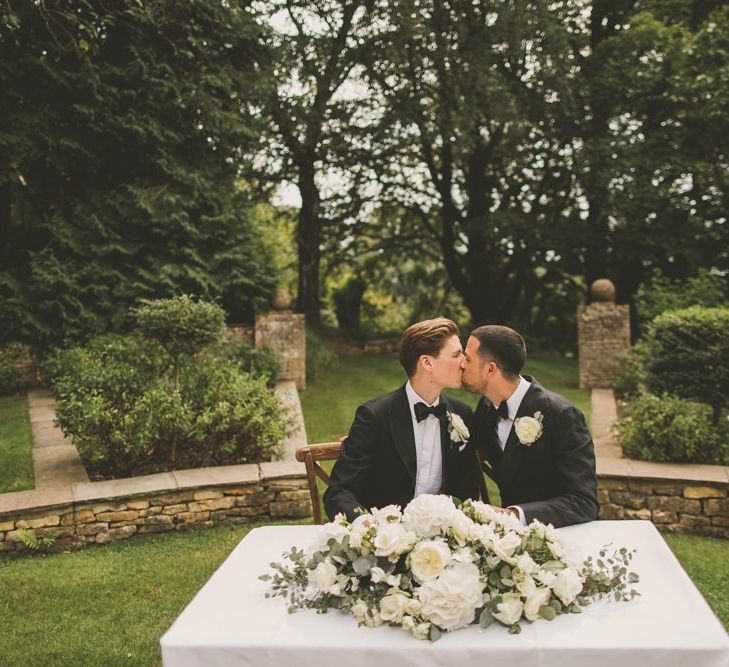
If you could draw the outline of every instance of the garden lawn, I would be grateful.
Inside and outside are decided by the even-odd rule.
[[[663,534],[664,538],[682,565],[726,628],[729,630],[729,539],[708,538],[689,535]]]
[[[32,456],[32,437],[28,412],[28,406],[26,394],[0,397],[0,493],[25,490],[34,488],[34,482]]]
[[[25,666],[70,665],[78,666],[161,665],[159,638],[247,532],[258,524],[236,527],[220,526],[211,529],[140,537],[71,553],[0,561],[0,664]],[[725,627],[729,627],[729,541],[701,537],[668,535],[666,539],[689,574],[704,593]]]
[[[159,638],[246,533],[258,524],[236,527],[222,526],[204,530],[133,538],[126,541],[69,553],[0,561],[0,664],[24,666],[71,665],[76,666],[161,665]]]

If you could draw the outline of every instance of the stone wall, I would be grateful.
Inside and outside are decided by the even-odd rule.
[[[581,388],[611,388],[614,374],[618,368],[621,360],[630,348],[630,313],[628,305],[618,305],[608,302],[598,302],[578,307],[579,378]]]
[[[306,350],[305,315],[288,311],[275,311],[264,315],[257,315],[255,323],[255,347],[267,346],[272,349],[276,354],[280,367],[278,379],[282,381],[293,380],[300,391],[306,388]]]
[[[127,538],[133,535],[183,530],[192,527],[207,527],[222,523],[240,524],[277,518],[298,518],[311,516],[311,504],[306,477],[301,464],[261,464],[261,468],[271,467],[272,474],[258,475],[259,465],[232,466],[222,473],[230,478],[234,468],[252,468],[236,476],[243,481],[222,484],[206,483],[202,480],[206,470],[180,471],[183,482],[172,487],[164,482],[163,475],[82,484],[50,497],[46,493],[46,503],[36,507],[23,507],[32,504],[32,492],[23,492],[29,500],[12,509],[0,509],[0,552],[21,552],[26,550],[18,534],[18,529],[32,529],[38,538],[55,533],[54,551],[79,548],[90,543],[99,544]],[[159,487],[156,491],[144,492],[145,487]],[[184,484],[185,473],[193,484]],[[68,502],[53,502],[65,498],[69,498]]]
[[[729,482],[718,482],[642,479],[632,477],[598,477],[598,498],[600,506],[599,519],[636,519],[652,521],[660,531],[685,532],[717,537],[729,538],[729,500],[728,496]]]

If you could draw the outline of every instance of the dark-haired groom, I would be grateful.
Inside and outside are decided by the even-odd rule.
[[[463,386],[471,392],[483,394],[474,415],[471,439],[492,469],[492,475],[500,490],[503,505],[526,525],[535,519],[558,527],[595,520],[598,511],[594,445],[582,413],[563,397],[544,388],[532,377],[519,375],[526,360],[526,349],[522,336],[508,327],[489,325],[476,328],[469,337],[462,362]]]

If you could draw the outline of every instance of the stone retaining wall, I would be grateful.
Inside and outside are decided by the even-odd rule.
[[[90,543],[101,544],[139,534],[181,530],[191,527],[206,527],[222,523],[242,524],[274,518],[299,518],[311,515],[311,505],[307,482],[301,464],[273,463],[170,473],[130,479],[79,484],[46,496],[45,502],[36,507],[24,507],[32,503],[32,492],[22,492],[5,496],[26,494],[27,499],[14,509],[5,503],[0,508],[0,552],[21,552],[26,550],[17,531],[21,529],[32,529],[38,538],[52,533],[57,536],[52,551],[78,548]],[[216,478],[224,478],[222,483],[204,482],[202,476],[211,470]]]
[[[600,506],[599,519],[636,519],[652,521],[659,530],[671,532],[685,532],[709,536],[729,538],[729,500],[728,495],[729,483],[647,479],[632,477],[598,477],[598,498]]]

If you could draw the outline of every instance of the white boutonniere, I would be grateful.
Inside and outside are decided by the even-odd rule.
[[[516,434],[521,444],[525,446],[530,446],[543,434],[543,425],[542,427],[543,416],[541,412],[537,410],[532,417],[526,416],[515,419],[514,426]]]
[[[448,411],[446,414],[448,422],[448,431],[451,442],[455,445],[465,445],[470,436],[469,431],[462,418],[458,414]],[[463,448],[460,446],[459,451]]]

